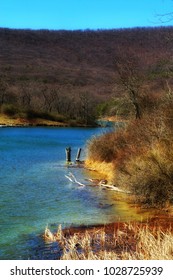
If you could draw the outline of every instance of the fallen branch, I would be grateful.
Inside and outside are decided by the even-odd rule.
[[[119,192],[126,193],[126,194],[131,192],[127,191],[126,191],[117,187],[113,185],[106,184],[102,183],[98,184],[102,187],[106,187],[105,188]]]
[[[67,176],[66,174],[65,177],[71,181],[71,182],[76,183],[81,186],[86,186],[78,181],[77,180],[75,176],[70,172]]]
[[[113,185],[107,184],[107,180],[91,179],[85,179],[88,181],[92,183],[93,184],[90,184],[86,185],[78,181],[74,175],[71,172],[67,175],[64,176],[70,181],[74,183],[76,183],[81,186],[89,186],[98,187],[96,186],[100,187],[107,188],[107,189],[119,192],[125,193],[127,194],[131,192],[127,191],[126,191],[117,187]]]

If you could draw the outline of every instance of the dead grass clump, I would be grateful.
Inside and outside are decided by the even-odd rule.
[[[85,166],[90,170],[93,171],[97,170],[95,171],[99,172],[101,178],[103,178],[111,182],[113,181],[114,177],[114,167],[113,163],[109,162],[110,163],[103,162],[105,161],[99,162],[101,161],[86,160],[85,162]]]
[[[123,225],[110,229],[103,227],[99,229],[96,228],[79,232],[81,231],[70,234],[64,234],[62,230],[61,237],[54,235],[53,241],[57,240],[62,248],[62,252],[61,260],[115,260],[113,259],[122,260],[152,260],[156,259],[163,260],[168,260],[173,259],[173,235],[170,229],[164,230],[160,228],[156,227],[149,227],[148,225],[136,224],[123,224]],[[51,241],[50,239],[47,240]]]
[[[136,250],[134,253],[124,252],[122,254],[122,258],[125,259],[131,259],[136,260],[134,259],[141,260],[169,260],[173,259],[173,235],[170,230],[166,230],[166,232],[165,232],[161,229],[155,229],[151,231],[148,226],[144,228],[140,228],[138,233],[137,236],[138,240]]]

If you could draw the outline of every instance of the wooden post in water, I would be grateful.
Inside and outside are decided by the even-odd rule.
[[[83,149],[79,148],[77,152],[76,161],[76,162],[80,162],[80,158],[81,150]]]
[[[71,163],[71,147],[67,147],[66,150],[66,161],[67,163]]]

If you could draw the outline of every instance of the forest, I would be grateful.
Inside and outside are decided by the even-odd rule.
[[[0,28],[0,105],[1,115],[5,115],[11,118],[23,118],[27,119],[44,118],[62,122],[66,121],[71,125],[93,125],[98,117],[111,116],[116,116],[124,119],[129,118],[141,118],[146,111],[148,115],[166,92],[171,92],[173,67],[172,51],[173,43],[173,27],[159,27],[157,28],[143,28],[100,30],[80,30],[70,31],[60,30],[56,31],[48,30],[20,30]]]

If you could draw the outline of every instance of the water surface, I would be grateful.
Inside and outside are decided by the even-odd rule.
[[[98,128],[1,128],[0,131],[0,233],[0,259],[47,259],[56,258],[58,254],[57,244],[53,244],[45,245],[40,235],[48,224],[51,229],[55,229],[60,223],[64,227],[72,225],[107,223],[119,219],[127,219],[127,212],[120,211],[120,204],[116,203],[111,193],[98,188],[88,187],[81,187],[69,181],[65,176],[71,171],[81,183],[86,183],[85,179],[89,176],[87,172],[80,168],[67,168],[65,161],[65,148],[71,145],[72,151],[72,158],[74,161],[78,148],[82,146],[82,158],[85,159],[85,145],[88,139],[95,135],[102,133],[104,129]]]

